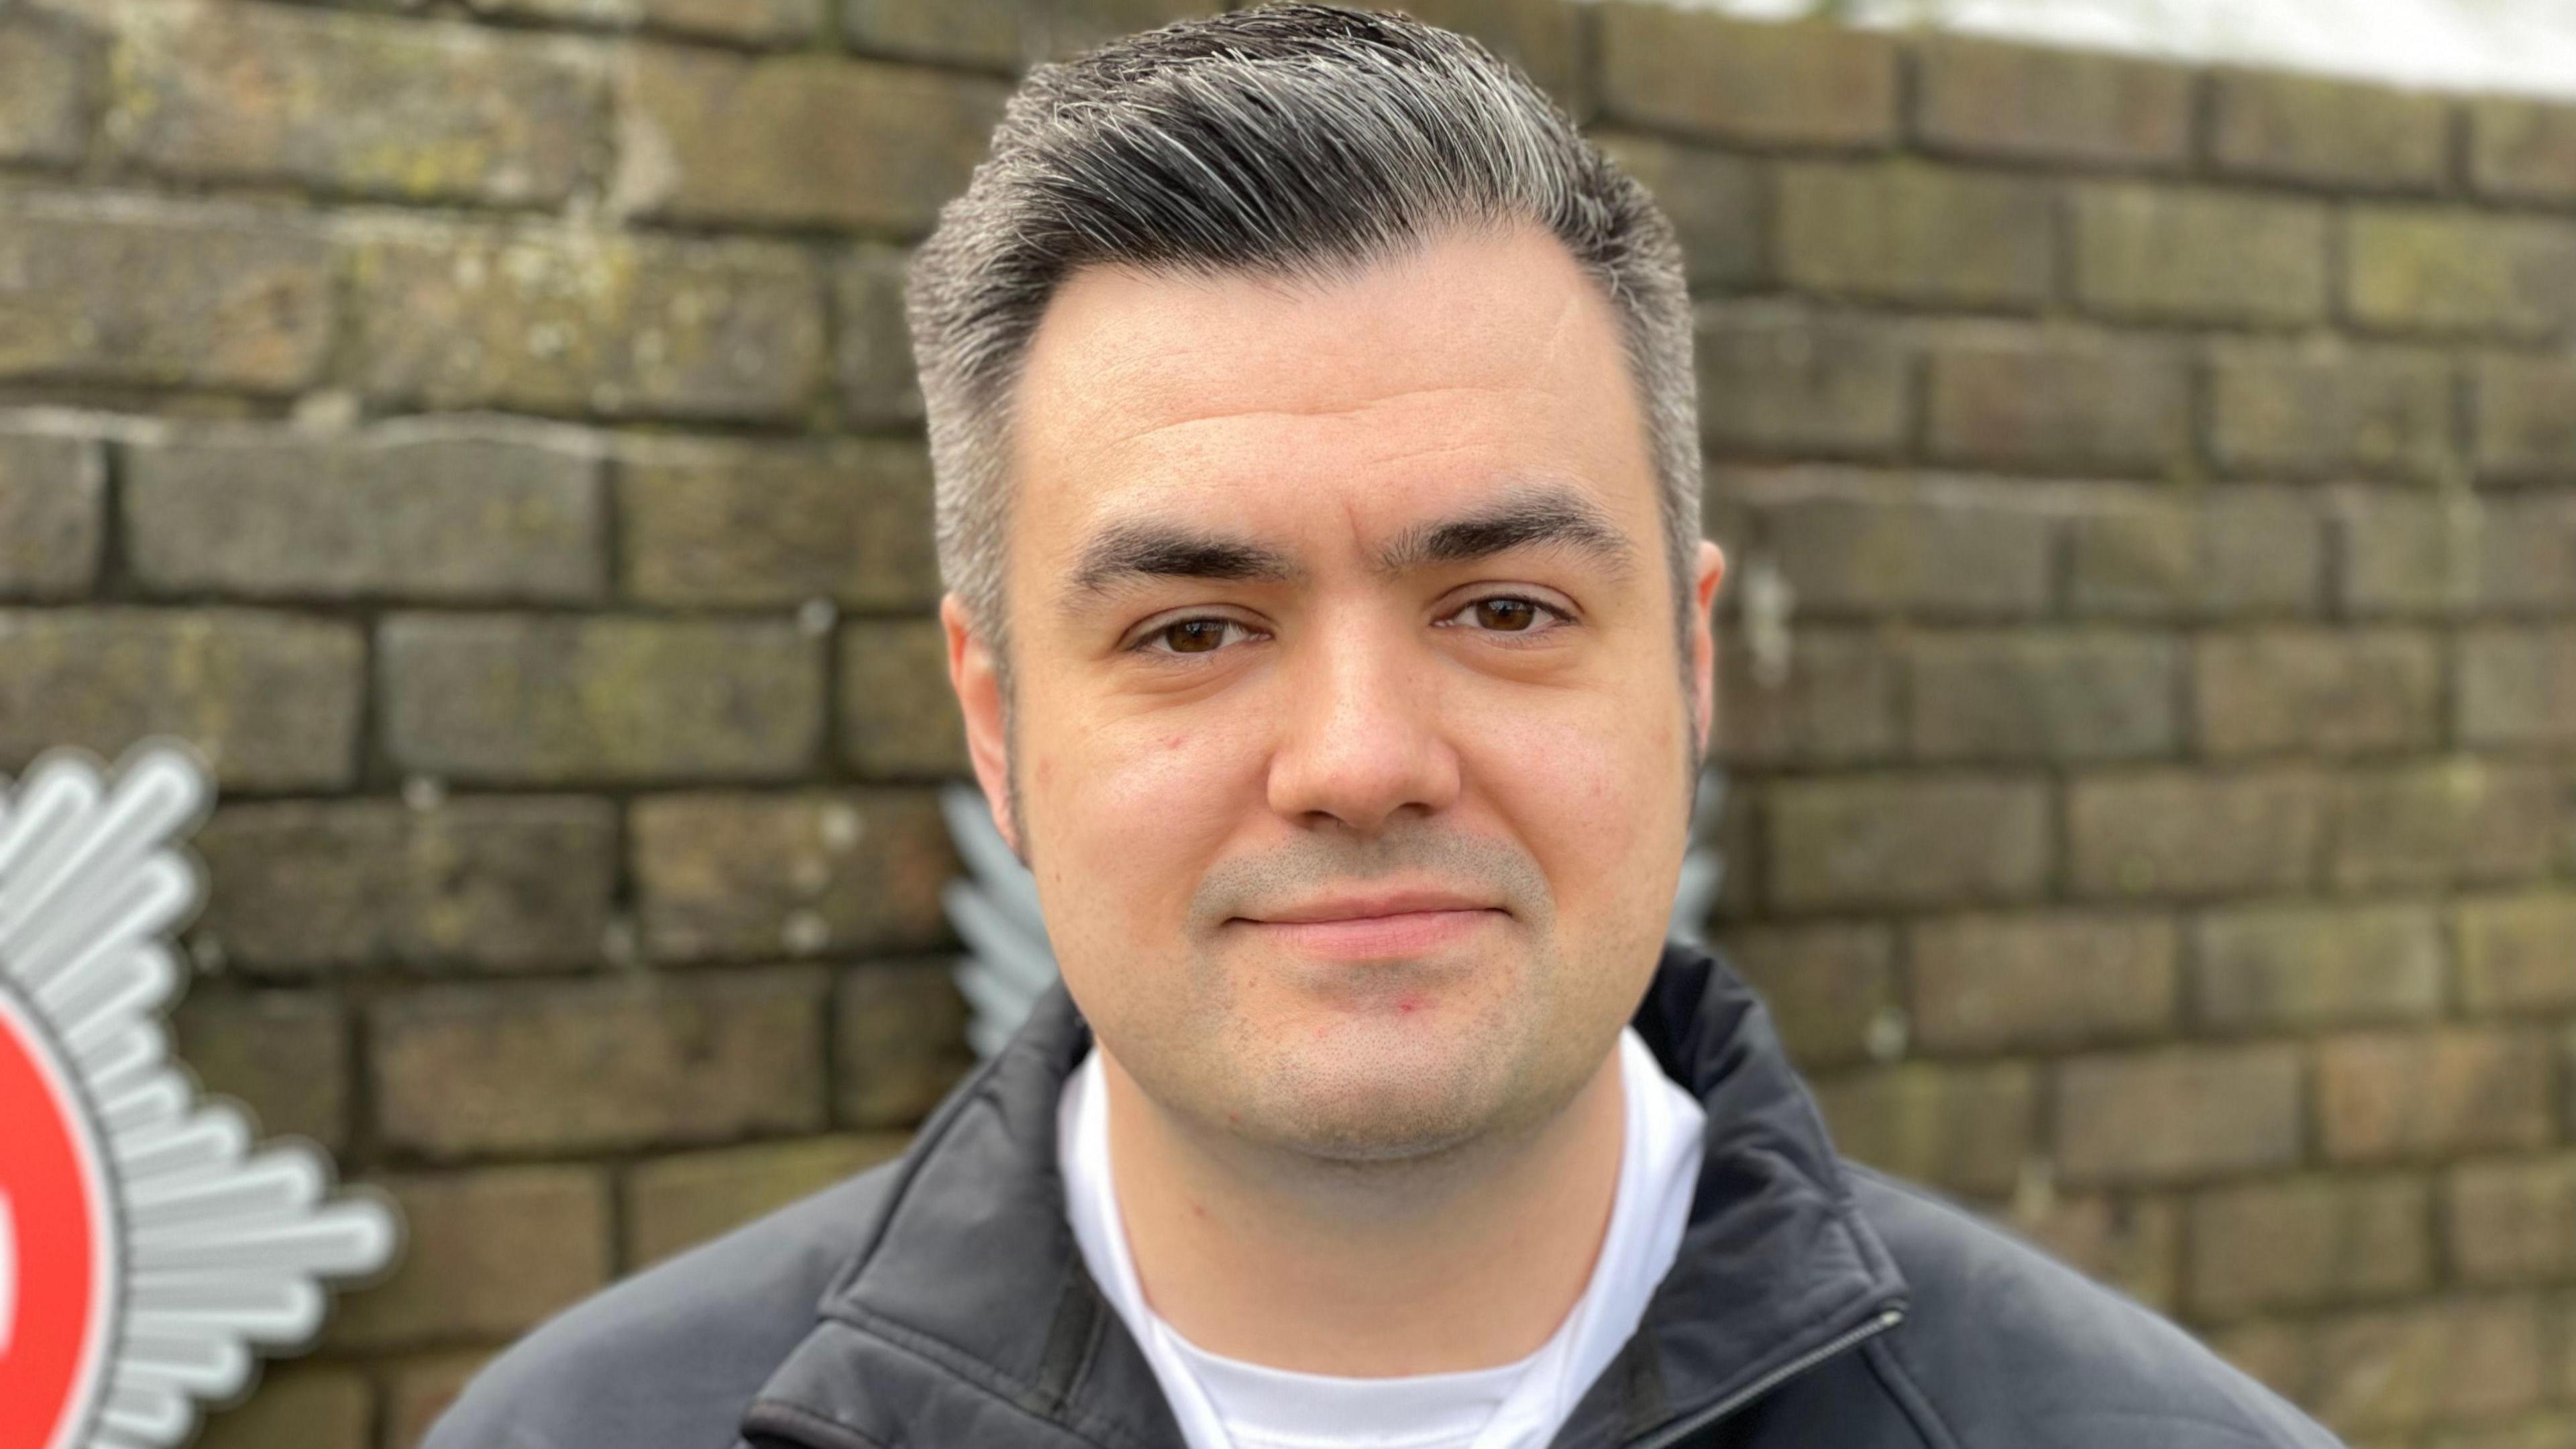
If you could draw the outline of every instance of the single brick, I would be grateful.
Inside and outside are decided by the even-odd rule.
[[[2193,684],[2198,744],[2212,757],[2297,753],[2337,755],[2433,748],[2440,742],[2443,680],[2440,648],[2431,635],[2407,630],[2288,627],[2198,636],[2194,643]]]
[[[2265,904],[2210,912],[2193,922],[2192,1002],[2198,1022],[2224,1032],[2249,1032],[2411,1021],[2436,1016],[2442,1007],[2444,950],[2440,918],[2431,906],[2339,903],[2331,906]]]
[[[573,797],[455,797],[426,810],[391,800],[283,801],[223,806],[194,839],[209,877],[209,903],[195,930],[218,943],[228,960],[257,970],[464,966],[498,969],[575,966],[597,959],[614,889],[617,833],[614,807],[606,801]]]
[[[355,625],[245,609],[101,609],[0,610],[0,770],[15,770],[49,746],[77,744],[110,761],[146,735],[182,737],[204,754],[221,789],[341,789],[355,780],[365,646]]]
[[[2314,1378],[2314,1347],[2307,1326],[2278,1320],[2255,1320],[2211,1329],[2205,1336],[2209,1347],[2221,1358],[2288,1401],[2305,1402]]]
[[[1617,119],[1725,140],[1875,147],[1893,143],[1898,128],[1899,48],[1886,36],[1825,24],[1750,24],[1634,0],[1611,0],[1600,7],[1598,37],[1602,105]]]
[[[2474,747],[2576,743],[2576,629],[2487,627],[2460,634],[2455,727],[2460,744]]]
[[[800,249],[770,242],[689,240],[573,230],[459,231],[385,222],[352,236],[351,287],[356,315],[351,346],[355,381],[386,404],[443,408],[499,407],[529,412],[756,420],[802,415],[825,366],[821,274]]]
[[[1750,160],[1644,135],[1609,133],[1591,137],[1612,160],[1652,192],[1674,228],[1683,251],[1686,277],[1698,289],[1727,289],[1754,285],[1766,276],[1763,252],[1767,212],[1763,171]],[[1572,19],[1580,13],[1570,7],[1550,4],[1551,9]]]
[[[750,45],[793,45],[813,38],[822,27],[829,0],[467,0],[474,12],[511,18],[598,26],[622,30],[644,29],[666,31]]]
[[[2049,605],[2053,529],[2039,509],[1958,491],[1918,487],[1899,493],[1811,493],[1747,498],[1804,617],[1876,616],[1908,612],[1959,618],[2013,619],[2037,616]]]
[[[902,305],[909,255],[897,247],[862,243],[841,258],[833,272],[834,343],[833,366],[844,418],[861,429],[918,426],[926,416]]]
[[[2071,885],[2078,897],[2192,898],[2300,890],[2315,878],[2325,819],[2323,781],[2306,770],[2282,769],[2255,772],[2205,773],[2182,770],[2076,779],[2069,788],[2068,819]]]
[[[2431,1192],[2422,1178],[2301,1176],[2228,1185],[2195,1194],[2189,1206],[2187,1302],[2200,1319],[2235,1319],[2254,1312],[2304,1308],[2415,1293],[2429,1287],[2433,1276]]]
[[[791,1142],[719,1149],[647,1161],[632,1168],[626,1177],[624,1265],[631,1270],[655,1263],[818,1191],[878,1163],[900,1155],[909,1139],[901,1132],[823,1137]]]
[[[2173,1027],[2177,998],[2177,933],[2170,919],[2051,912],[2031,915],[1947,917],[1910,927],[1907,981],[1914,1037],[1922,1049],[1937,1054],[2057,1049],[2157,1036]]]
[[[2576,1156],[2562,1154],[2539,1158],[2493,1160],[2455,1165],[2444,1177],[2444,1237],[2451,1270],[2463,1282],[2504,1287],[2524,1286],[2576,1276]]]
[[[2360,615],[2440,616],[2461,613],[2476,600],[2483,535],[2483,505],[2474,498],[2453,494],[2430,497],[2378,489],[2340,491],[2329,504],[2328,525],[2339,551],[2338,601],[2347,612]]]
[[[330,253],[317,234],[264,214],[162,203],[0,198],[0,380],[38,379],[278,393],[301,390],[317,378],[334,328]]]
[[[2336,782],[2326,870],[2328,882],[2337,889],[2356,893],[2521,881],[2546,875],[2552,867],[2559,819],[2552,776],[2545,766],[2457,757],[2343,776]]]
[[[439,987],[379,998],[369,1009],[373,1099],[383,1142],[441,1161],[497,1153],[575,1152],[720,1142],[748,1135],[811,1132],[822,1127],[825,1105],[822,980],[806,970],[775,969],[702,977],[640,976],[618,980]]]
[[[531,435],[436,424],[326,440],[264,431],[128,449],[121,487],[126,560],[137,582],[152,590],[262,598],[582,601],[597,598],[606,584],[599,541],[606,524],[599,465],[586,449]]]
[[[2175,1305],[2182,1253],[2182,1212],[2170,1199],[2103,1194],[2063,1195],[2051,1193],[2043,1211],[2033,1216],[2016,1210],[2009,1225],[2059,1260],[2161,1312],[2170,1313]]]
[[[2033,779],[1934,776],[1781,781],[1771,787],[1766,802],[1768,892],[1773,906],[1790,910],[1879,905],[1916,906],[2018,901],[2033,898],[2044,891],[2051,865],[2046,786]]]
[[[320,994],[287,991],[221,992],[202,984],[192,988],[173,1013],[177,1052],[208,1092],[237,1100],[254,1115],[259,1138],[288,1135],[307,1138],[336,1154],[347,1146],[350,1066],[349,1033],[336,1000]]]
[[[2328,209],[2318,202],[2133,183],[2081,185],[2074,194],[2072,213],[2075,296],[2085,308],[2114,316],[2150,320],[2281,325],[2322,320],[2328,299]]]
[[[1723,956],[1765,1002],[1772,1022],[1801,1070],[1810,1071],[1865,1063],[1874,1058],[1873,1043],[1898,1008],[1893,931],[1881,924],[1831,923],[1812,926],[1749,927],[1728,931],[1719,939]]]
[[[1929,760],[2109,760],[2173,754],[2182,742],[2175,695],[2182,654],[2174,639],[2163,635],[2086,631],[1921,634],[1909,652],[1910,744],[1918,757]]]
[[[2479,606],[2491,612],[2576,613],[2576,492],[2522,492],[2483,499],[2477,569]]]
[[[936,605],[941,588],[931,544],[932,482],[925,452],[914,443],[853,442],[820,449],[805,447],[639,449],[618,466],[621,575],[628,596],[655,604],[792,606],[817,597],[858,610],[926,609]]]
[[[1004,89],[994,82],[932,70],[813,55],[748,58],[643,44],[625,54],[617,76],[620,169],[612,187],[613,207],[622,214],[659,220],[880,229],[908,233],[927,230],[941,203],[962,190],[1001,113]]]
[[[915,949],[939,946],[948,939],[938,892],[956,868],[944,823],[927,791],[798,792],[789,794],[696,793],[645,797],[631,807],[630,836],[643,946],[656,961]]]
[[[2307,1405],[2327,1427],[2345,1436],[2422,1428],[2452,1421],[2490,1421],[2540,1406],[2548,1380],[2544,1344],[2548,1326],[2536,1300],[2521,1296],[2443,1300],[2351,1314],[2323,1321],[2315,1330],[2315,1381]]]
[[[2077,1184],[2165,1183],[2294,1164],[2300,1156],[2304,1120],[2299,1059],[2295,1049],[2278,1044],[2236,1047],[2164,1047],[2136,1053],[2074,1058],[2058,1067],[2055,1124],[2056,1159],[2062,1181]]]
[[[1800,164],[1780,172],[1775,255],[1783,279],[1795,287],[1830,295],[1986,307],[2033,308],[2053,292],[2056,239],[2054,192],[2044,183],[2013,177],[1948,170],[1908,161],[1860,165]]]
[[[2428,1441],[2429,1449],[2561,1449],[2576,1442],[2576,1417],[2563,1412],[2546,1412],[2533,1415],[2518,1415],[2504,1422],[2475,1427],[2453,1427],[2438,1432]]]
[[[1861,1162],[1901,1176],[1955,1192],[2000,1199],[2013,1190],[2034,1147],[2037,1084],[2034,1069],[2026,1063],[1946,1065],[1909,1063],[1824,1079],[1814,1090],[1838,1150]]]
[[[100,445],[80,439],[0,432],[0,597],[47,599],[76,596],[89,590],[97,579],[105,537],[106,473]]]
[[[809,769],[819,756],[825,716],[820,644],[786,621],[453,614],[392,616],[379,626],[380,707],[385,749],[399,768],[459,778],[538,783],[791,778]]]
[[[2439,184],[2447,159],[2447,117],[2444,97],[2348,80],[2275,71],[2222,70],[2211,77],[2211,154],[2219,170],[2251,177],[2357,188],[2423,190]]]
[[[384,1439],[389,1449],[420,1449],[432,1424],[458,1398],[472,1378],[495,1356],[491,1349],[470,1349],[435,1353],[400,1360],[388,1366]]]
[[[840,636],[837,733],[841,756],[861,777],[885,780],[962,778],[972,774],[960,714],[948,682],[946,636],[937,620],[859,620],[843,626]]]
[[[2498,355],[2481,359],[2475,371],[2474,450],[2480,478],[2576,482],[2576,363],[2559,358]]]
[[[340,1298],[324,1346],[341,1350],[378,1350],[462,1338],[506,1338],[605,1285],[611,1271],[608,1186],[597,1169],[571,1166],[535,1166],[448,1175],[398,1177],[382,1182],[406,1224],[405,1249],[390,1278]]]
[[[2353,211],[2347,223],[2345,287],[2348,306],[2357,321],[2376,328],[2441,333],[2490,333],[2516,337],[2544,337],[2565,329],[2576,316],[2576,291],[2567,281],[2576,271],[2576,222],[2413,208],[2367,208]]]
[[[2191,140],[2192,74],[2181,67],[2114,55],[2032,47],[1954,34],[1933,33],[1920,42],[1915,133],[1928,145],[1944,151],[2111,166],[2170,166],[2186,161]]]
[[[2463,1004],[2471,1011],[2509,1014],[2558,1010],[2576,1005],[2576,936],[2576,896],[2561,892],[2537,892],[2496,897],[2474,897],[2461,900],[2453,906]]]
[[[1896,698],[1901,672],[1899,659],[1888,643],[1873,633],[1853,630],[1803,630],[1790,635],[1784,676],[1766,679],[1751,649],[1730,645],[1719,650],[1715,753],[1722,760],[1746,766],[1849,764],[1892,758],[1897,751]]]
[[[66,17],[39,10],[23,10],[0,21],[0,162],[67,167],[80,161],[87,139],[91,96],[96,86],[101,44],[98,38]]]
[[[262,182],[412,202],[457,201],[507,205],[560,206],[585,178],[587,157],[605,141],[605,75],[593,52],[559,40],[420,20],[181,0],[107,5],[115,24],[113,102],[102,125],[116,155],[141,170],[191,180]]]
[[[2467,173],[2473,189],[2490,196],[2544,201],[2576,198],[2576,105],[2530,98],[2495,95],[2468,98],[2470,141]]]
[[[1887,457],[1902,449],[1909,430],[1911,365],[1908,348],[1888,326],[1854,318],[1763,305],[1706,312],[1701,318],[1695,351],[1703,437],[1713,448],[1748,453]]]
[[[2230,473],[2275,477],[2311,477],[2359,472],[2433,481],[2452,471],[2450,369],[2439,356],[2381,348],[2357,348],[2331,342],[2244,342],[2219,345],[2212,358],[2209,384],[2211,456]]]
[[[1045,54],[1048,47],[1042,7],[1005,0],[979,0],[930,6],[903,3],[899,0],[841,0],[842,29],[850,45],[862,51],[902,59],[965,64],[1014,71]]]
[[[2071,342],[2039,338],[2007,338],[1937,347],[1930,357],[1927,446],[1938,461],[2155,476],[2180,465],[2189,451],[2189,387],[2184,354],[2163,342],[2107,338]]]
[[[863,1129],[914,1128],[976,1067],[965,1036],[969,1012],[946,961],[921,964],[873,963],[842,973],[835,1008],[835,1121]]]
[[[2160,496],[2115,500],[2094,497],[2069,521],[2069,605],[2077,615],[2148,621],[2318,614],[2322,605],[2325,555],[2321,512],[2312,497],[2291,489],[2233,488],[2183,502]]]
[[[2426,1032],[2381,1032],[2329,1040],[2320,1047],[2317,1089],[2322,1147],[2329,1162],[2354,1163],[2443,1157],[2476,1150],[2531,1148],[2548,1143],[2553,1131],[2552,1050],[2544,1033],[2510,1028],[2445,1027]]]
[[[263,1367],[254,1398],[209,1415],[193,1443],[197,1449],[270,1449],[290,1443],[301,1449],[373,1449],[373,1394],[366,1376],[356,1367],[290,1364]]]
[[[897,0],[841,0],[842,29],[850,44],[862,50],[910,59],[960,63],[1006,71],[1085,50],[1114,37],[1221,8],[1201,0],[952,0],[932,6]]]

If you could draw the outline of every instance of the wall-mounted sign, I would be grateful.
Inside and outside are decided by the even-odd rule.
[[[163,1016],[188,976],[170,937],[202,903],[202,869],[181,843],[212,805],[210,776],[185,744],[156,740],[131,749],[108,779],[93,756],[64,749],[37,759],[14,788],[0,775],[0,1445],[12,1449],[163,1449],[192,1436],[203,1404],[231,1400],[253,1379],[256,1355],[307,1344],[324,1318],[324,1280],[368,1277],[388,1267],[399,1245],[398,1219],[380,1197],[334,1194],[329,1159],[308,1142],[255,1144],[248,1119],[230,1104],[204,1101],[171,1050]]]

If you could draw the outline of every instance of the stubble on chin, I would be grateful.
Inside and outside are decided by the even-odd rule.
[[[1184,1102],[1199,1132],[1227,1137],[1244,1149],[1353,1172],[1424,1169],[1505,1137],[1525,1133],[1563,1109],[1592,1073],[1573,1052],[1547,1050],[1559,1011],[1560,965],[1544,952],[1526,955],[1492,980],[1480,984],[1470,971],[1423,972],[1407,990],[1427,1003],[1420,1011],[1399,1014],[1382,1003],[1298,1002],[1294,983],[1272,993],[1237,986],[1238,964],[1202,954],[1191,975],[1197,989],[1165,1039],[1171,1045],[1138,1081],[1159,1100]]]

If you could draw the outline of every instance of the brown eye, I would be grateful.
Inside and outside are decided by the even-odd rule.
[[[1212,652],[1222,645],[1230,621],[1215,619],[1192,619],[1170,625],[1158,632],[1170,652],[1188,654]]]
[[[1515,632],[1528,630],[1537,620],[1537,607],[1529,601],[1515,598],[1496,598],[1482,601],[1474,606],[1479,623],[1490,629]]]

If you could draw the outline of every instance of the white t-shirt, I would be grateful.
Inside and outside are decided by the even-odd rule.
[[[1143,1348],[1192,1449],[1541,1449],[1635,1330],[1648,1299],[1675,1258],[1702,1161],[1705,1109],[1665,1074],[1632,1027],[1619,1040],[1625,1107],[1624,1145],[1612,1212],[1587,1288],[1554,1334],[1536,1352],[1518,1362],[1473,1371],[1386,1378],[1356,1378],[1289,1372],[1210,1353],[1181,1337],[1144,1300],[1130,1255],[1109,1164],[1107,1104],[1100,1056],[1090,1052],[1068,1079],[1059,1104],[1058,1134],[1069,1218],[1090,1272]]]

